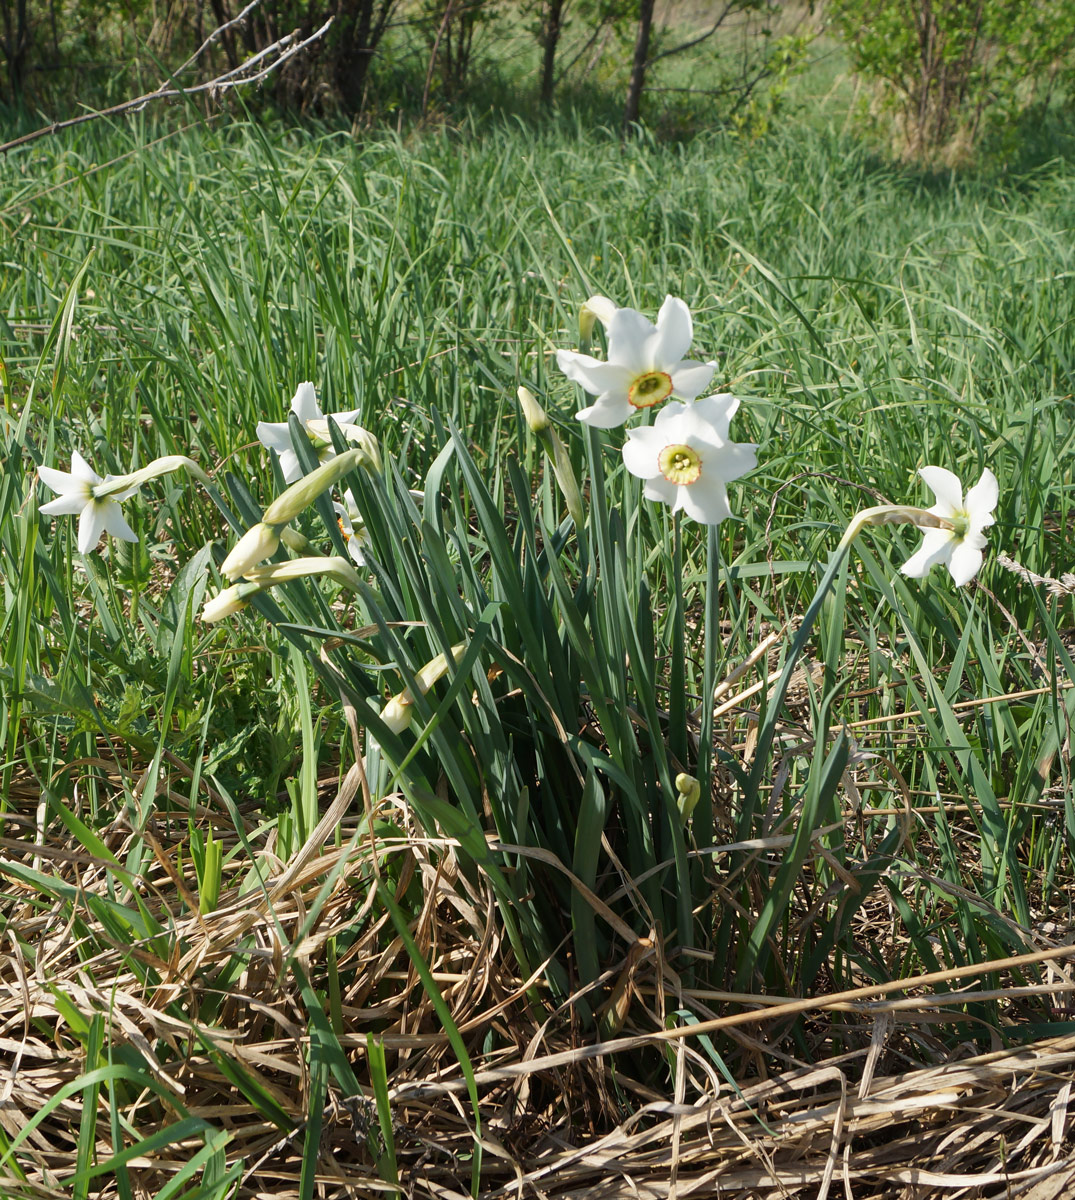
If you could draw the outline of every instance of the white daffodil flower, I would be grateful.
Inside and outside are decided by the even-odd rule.
[[[608,360],[603,362],[585,354],[560,349],[556,358],[562,372],[597,398],[593,405],[577,413],[578,420],[598,428],[611,428],[624,423],[637,410],[652,407],[668,399],[694,400],[709,386],[717,364],[684,359],[694,333],[689,309],[682,300],[668,296],[660,308],[656,325],[632,308],[618,308],[608,314]]]
[[[962,587],[973,579],[981,567],[987,540],[983,531],[996,522],[993,513],[999,498],[998,481],[991,470],[985,468],[978,483],[971,487],[964,498],[961,481],[955,474],[941,467],[927,466],[919,469],[919,475],[935,494],[937,502],[928,512],[950,523],[951,528],[925,528],[921,545],[902,567],[902,574],[914,578],[922,578],[936,563],[946,565],[955,584]]]
[[[349,555],[356,565],[361,566],[367,565],[362,548],[367,539],[367,534],[351,492],[344,492],[345,505],[334,501],[333,508],[337,516],[337,521]]]
[[[328,427],[328,422],[317,401],[314,385],[308,381],[299,385],[291,403],[291,409],[302,423],[321,462],[325,461],[335,455]],[[292,484],[302,478],[303,472],[292,445],[288,423],[272,423],[261,421],[256,426],[257,437],[265,447],[277,453],[285,482]],[[360,410],[356,409],[331,415],[346,441],[360,445],[377,458],[375,441],[369,433],[355,422]]]
[[[41,506],[39,512],[50,515],[80,513],[77,540],[78,550],[84,555],[95,547],[103,532],[125,541],[138,542],[138,537],[121,513],[120,502],[137,492],[138,484],[99,498],[94,490],[100,485],[108,485],[115,477],[109,474],[103,478],[97,474],[77,451],[73,451],[70,474],[43,465],[37,469],[39,477],[48,488],[58,494],[56,499]]]
[[[691,403],[672,402],[658,413],[653,426],[630,429],[622,457],[628,471],[645,481],[644,495],[648,499],[667,503],[674,513],[680,511],[699,523],[713,525],[730,516],[726,484],[756,467],[756,445],[729,441],[729,425],[740,401],[730,394],[719,394]]]

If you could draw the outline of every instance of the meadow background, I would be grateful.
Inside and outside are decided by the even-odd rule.
[[[1075,176],[1062,104],[1014,116],[966,161],[903,162],[906,139],[866,111],[845,47],[831,34],[796,51],[796,74],[719,121],[711,97],[651,91],[643,125],[622,136],[623,47],[539,116],[532,60],[513,76],[510,29],[485,52],[508,57],[464,94],[422,101],[429,55],[396,47],[365,114],[298,114],[265,94],[87,123],[7,153],[0,162],[0,380],[3,386],[0,660],[0,1062],[0,1176],[5,1196],[573,1195],[825,1192],[1009,1195],[1070,1175],[1072,788],[1072,502]],[[116,474],[176,452],[197,458],[248,524],[280,485],[253,434],[309,378],[327,412],[357,407],[397,472],[371,499],[384,569],[374,599],[295,587],[275,609],[208,626],[197,616],[234,534],[205,495],[176,475],[124,506],[142,541],[79,556],[72,521],[40,517],[36,465],[66,466],[74,449]],[[759,444],[759,469],[732,487],[734,519],[720,526],[710,575],[704,535],[638,503],[634,482],[572,420],[579,398],[555,368],[553,350],[576,345],[578,305],[595,292],[653,315],[668,292],[692,306],[696,357],[717,359],[719,386],[744,398],[733,435]],[[791,642],[847,521],[872,503],[932,501],[916,469],[948,466],[969,485],[989,465],[1002,492],[983,573],[969,588],[897,575],[919,535],[897,526],[864,534],[801,655]],[[648,860],[631,837],[632,797],[651,803],[659,783],[609,767],[617,736],[659,758],[657,726],[686,760],[696,751],[706,629],[718,629],[718,690],[712,792],[679,834],[655,806],[639,822],[655,839]],[[472,661],[423,713],[425,738],[359,773],[361,705],[404,687],[460,623],[504,650]],[[541,397],[581,474],[604,462],[607,505],[590,522],[599,572],[562,525],[562,504],[514,397],[520,383]],[[600,647],[620,646],[622,725],[600,715]],[[6,109],[11,137],[63,113],[25,104]],[[333,690],[318,664],[352,654],[352,692]],[[583,604],[598,575],[628,598]],[[558,752],[593,767],[574,791]],[[455,748],[478,767],[468,806]],[[693,82],[710,62],[682,55],[674,69]],[[561,745],[543,725],[544,705],[568,726]],[[326,546],[334,532],[312,514],[306,532]],[[537,699],[542,670],[566,693]],[[771,689],[784,663],[794,666],[786,696]],[[430,486],[421,516],[404,497]]]

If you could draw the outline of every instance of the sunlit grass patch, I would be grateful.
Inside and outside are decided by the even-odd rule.
[[[898,1182],[914,1151],[940,1175],[1034,1171],[1064,1149],[1066,1130],[1020,1141],[1001,1163],[944,1148],[951,1111],[972,1125],[1001,1072],[1022,1072],[1035,1121],[1060,1101],[1029,1063],[1067,1064],[1070,843],[1071,594],[1048,583],[1070,570],[1072,180],[1063,165],[1018,183],[931,185],[871,164],[831,134],[667,148],[503,130],[355,142],[236,128],[182,133],[92,176],[80,169],[142,144],[92,132],[36,159],[69,182],[48,193],[13,160],[0,166],[0,218],[20,230],[4,285],[3,713],[4,1048],[15,1066],[4,1166],[13,1194],[240,1195],[405,1188],[486,1193],[526,1176],[550,1193],[594,1186],[613,1149],[635,1183],[721,1168],[745,1195],[769,1177],[817,1182],[849,1155],[878,1190]],[[693,309],[692,356],[716,362],[711,390],[739,395],[734,440],[758,445],[759,468],[732,484],[733,513],[709,534],[650,502],[620,460],[621,434],[584,430],[573,418],[583,401],[553,367],[553,350],[575,346],[579,302],[600,292],[654,315],[669,290]],[[368,571],[302,578],[286,545],[226,624],[199,620],[238,533],[264,520],[359,571],[327,492],[283,515],[281,464],[255,441],[257,422],[281,423],[301,381],[314,381],[324,413],[349,413],[379,440],[384,471],[348,470]],[[860,509],[931,504],[918,469],[999,478],[999,502],[978,581],[958,590],[939,565],[921,582],[898,574],[920,537],[899,525],[864,529],[802,626],[844,528]],[[70,518],[41,513],[35,469],[67,466],[75,450],[116,476],[183,454],[209,471],[218,509],[176,472],[122,502],[138,544],[80,555]],[[904,1159],[885,1159],[872,1140],[873,1087],[892,1101]],[[520,383],[539,397],[561,448],[531,436],[515,400]],[[942,1107],[923,1105],[941,1064],[973,1060]],[[573,529],[561,478],[578,478],[588,529]],[[289,433],[308,472],[328,446],[303,443],[302,422]],[[661,474],[682,490],[694,484],[689,454]]]

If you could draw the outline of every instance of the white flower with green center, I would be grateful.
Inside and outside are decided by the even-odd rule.
[[[730,420],[739,406],[739,400],[730,394],[719,394],[691,403],[672,402],[661,409],[652,426],[631,429],[623,449],[623,459],[628,471],[645,481],[644,495],[648,499],[668,504],[674,513],[682,511],[693,520],[714,526],[731,515],[726,484],[756,467],[756,444],[730,442],[729,435]]]
[[[717,367],[715,362],[704,363],[684,358],[694,334],[689,308],[682,300],[668,296],[662,305],[655,325],[634,309],[619,308],[607,313],[608,359],[604,362],[585,354],[560,349],[556,358],[562,372],[598,399],[576,415],[579,420],[597,428],[612,428],[624,423],[635,411],[652,407],[673,397],[692,401],[707,388]]]
[[[109,475],[101,478],[77,451],[73,451],[70,474],[45,466],[38,467],[38,475],[48,488],[58,494],[56,499],[41,506],[39,512],[50,515],[79,513],[77,544],[80,553],[85,554],[95,547],[104,532],[125,541],[138,542],[138,536],[131,528],[122,513],[119,502],[138,492],[138,485],[98,498],[95,489],[108,484],[116,477]]]
[[[303,382],[299,386],[291,402],[291,410],[303,425],[321,463],[335,455],[327,420],[318,403],[314,386],[311,382]],[[288,423],[272,423],[261,421],[256,426],[257,437],[265,447],[277,453],[285,482],[291,484],[303,477],[303,471],[293,448]],[[345,441],[363,445],[373,440],[367,431],[355,423],[359,410],[355,409],[332,415]]]
[[[902,567],[902,573],[913,578],[922,578],[936,564],[946,565],[955,584],[960,587],[970,582],[981,568],[987,540],[983,531],[996,522],[993,513],[999,498],[998,482],[992,471],[986,468],[978,482],[964,496],[961,482],[955,474],[941,467],[925,466],[918,473],[935,494],[937,502],[928,512],[950,523],[951,528],[925,528],[921,545]]]

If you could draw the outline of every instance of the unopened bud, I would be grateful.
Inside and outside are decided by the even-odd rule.
[[[586,346],[590,342],[595,321],[599,319],[607,331],[617,309],[616,305],[606,297],[599,295],[594,295],[584,302],[580,309],[579,322],[580,342]]]
[[[524,418],[531,432],[535,434],[540,434],[549,428],[550,422],[546,413],[534,395],[526,388],[521,386],[516,390]]]
[[[274,524],[263,521],[248,530],[228,555],[221,567],[221,573],[226,577],[233,580],[242,576],[275,553],[280,543],[280,528]]]
[[[441,653],[422,667],[415,676],[418,694],[425,695],[429,690],[448,670],[450,661],[458,664],[465,652],[466,643],[459,643],[452,647],[450,654]],[[413,718],[414,695],[409,688],[391,698],[382,709],[381,718],[394,732],[401,732],[408,728]]]
[[[247,583],[240,583],[226,588],[205,603],[200,618],[207,623],[214,623],[236,614],[248,605],[250,595],[254,594],[260,589]]]
[[[700,799],[701,789],[699,781],[688,773],[679,773],[674,781],[677,792],[676,801],[681,820],[685,823],[690,816]]]
[[[358,466],[364,466],[372,470],[377,469],[374,461],[364,448],[354,447],[332,458],[292,485],[269,505],[263,515],[263,522],[272,525],[287,525],[314,502],[319,496],[337,483],[340,479]]]

